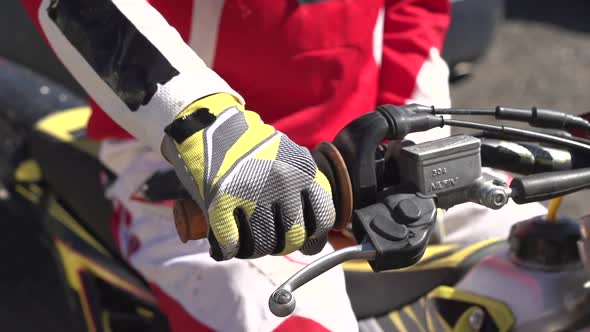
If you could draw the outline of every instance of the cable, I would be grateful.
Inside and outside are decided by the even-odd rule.
[[[475,109],[453,108],[448,108],[446,109],[433,109],[429,114],[436,115],[468,115],[489,116],[495,116],[495,110],[487,109]]]
[[[551,143],[565,147],[580,149],[590,153],[590,145],[578,142],[574,140],[554,136],[523,129],[519,129],[511,127],[491,125],[468,121],[441,118],[442,126],[446,125],[474,129],[483,130],[521,137],[530,138],[545,142]]]
[[[437,109],[433,107],[429,108],[416,105],[411,105],[411,109],[419,113],[428,113],[432,115],[440,115],[444,114],[455,115],[464,115],[493,116],[499,120],[505,120],[523,122],[527,122],[532,126],[542,128],[565,129],[576,129],[586,131],[590,131],[590,123],[584,118],[557,111],[542,109],[535,107],[531,109],[524,109],[504,107],[497,106],[494,110],[488,109],[475,109],[455,108]]]
[[[533,138],[526,139],[522,137],[498,134],[497,132],[491,132],[482,131],[469,134],[474,137],[481,138],[490,138],[510,140],[516,140],[520,139],[522,141],[531,141],[536,142]],[[528,130],[534,132],[541,133],[552,136],[559,137],[578,142],[584,144],[590,145],[590,140],[578,137],[562,134],[558,132],[554,133],[545,133],[533,130]]]

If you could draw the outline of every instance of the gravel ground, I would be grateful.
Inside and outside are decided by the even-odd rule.
[[[472,77],[453,85],[451,89],[454,106],[493,107],[497,105],[525,107],[536,105],[542,108],[549,108],[576,114],[590,111],[590,21],[588,17],[590,10],[590,3],[582,0],[566,0],[559,2],[543,0],[509,0],[506,9],[506,20],[499,26],[495,40],[485,59],[473,68]],[[575,218],[590,213],[584,206],[590,199],[590,191],[569,195],[564,201],[560,212]]]

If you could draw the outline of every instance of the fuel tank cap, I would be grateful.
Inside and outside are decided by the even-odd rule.
[[[542,217],[532,219],[520,222],[512,226],[509,238],[510,250],[512,254],[512,258],[518,263],[529,268],[547,270],[562,269],[570,266],[572,267],[581,266],[581,262],[577,244],[581,237],[579,225],[574,220],[567,218],[561,218],[554,222],[548,222]]]

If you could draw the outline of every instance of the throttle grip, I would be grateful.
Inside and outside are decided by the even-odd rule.
[[[208,225],[201,209],[192,199],[188,198],[189,199],[178,199],[174,201],[173,212],[174,221],[176,229],[181,241],[185,243],[191,240],[196,240],[206,238],[208,231]]]

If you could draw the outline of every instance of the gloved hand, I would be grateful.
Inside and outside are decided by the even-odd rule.
[[[319,171],[309,151],[305,148],[297,145],[286,136],[269,125],[263,123],[256,113],[245,110],[230,94],[216,94],[201,99],[188,106],[167,128],[161,151],[173,165],[180,180],[203,211],[210,227],[208,236],[211,247],[211,256],[218,261],[233,258],[254,258],[270,254],[286,255],[298,249],[307,254],[314,254],[320,251],[325,244],[328,232],[335,222],[335,214],[330,185],[324,174]]]

